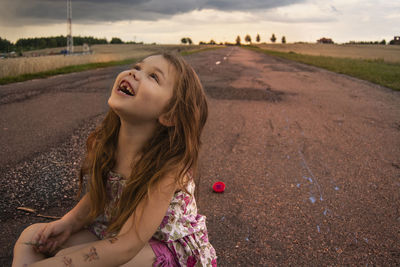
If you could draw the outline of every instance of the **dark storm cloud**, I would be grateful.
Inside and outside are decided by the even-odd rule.
[[[226,11],[245,11],[269,9],[280,6],[285,6],[306,1],[304,0],[283,0],[279,1],[273,0],[175,0],[82,0],[78,1],[72,0],[72,18],[74,22],[80,22],[85,23],[105,21],[110,22],[124,20],[156,20],[162,18],[166,18],[176,14],[188,12],[195,10],[208,9],[206,8]],[[0,11],[0,23],[3,25],[18,26],[16,25],[59,23],[63,23],[66,18],[66,0],[2,0]]]

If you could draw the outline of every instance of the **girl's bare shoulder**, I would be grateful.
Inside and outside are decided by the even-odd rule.
[[[193,173],[192,170],[190,170],[185,173],[180,181],[176,181],[176,185],[177,187],[175,192],[183,191],[187,191],[188,185],[194,181]]]

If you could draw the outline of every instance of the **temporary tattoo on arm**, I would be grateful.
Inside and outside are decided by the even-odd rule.
[[[117,240],[118,242],[118,238],[116,237],[114,237],[107,240],[112,244],[114,244]]]
[[[73,267],[72,260],[71,258],[64,256],[63,259],[64,266],[69,267]]]
[[[97,255],[96,249],[95,247],[91,247],[89,252],[88,254],[84,254],[84,261],[89,261],[89,262],[93,260],[98,260],[99,258],[98,253]]]

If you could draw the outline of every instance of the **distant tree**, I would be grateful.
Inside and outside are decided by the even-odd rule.
[[[359,45],[366,45],[375,44],[386,45],[386,40],[384,39],[381,41],[351,41],[343,44]],[[321,40],[316,41],[318,42]]]
[[[47,43],[45,39],[43,38],[41,38],[38,43],[38,47],[42,49],[42,48],[46,48],[47,47]]]
[[[192,38],[186,37],[185,37],[181,39],[181,43],[183,44],[187,44],[191,45],[193,43],[191,39]]]
[[[270,39],[271,41],[271,42],[275,43],[276,39],[275,34],[273,33]]]
[[[107,44],[107,40],[105,38],[101,39],[99,39],[92,37],[88,37],[74,36],[74,45],[81,45],[85,44],[85,43],[89,45],[98,44]]]
[[[123,42],[120,38],[114,37],[113,37],[110,42],[112,44],[123,44]]]
[[[203,41],[201,41],[200,40],[199,45],[205,45],[207,43]]]
[[[50,39],[48,43],[49,47],[57,47],[57,43],[56,39],[52,38],[53,39]]]
[[[240,36],[237,36],[236,41],[236,45],[241,45],[241,40]]]
[[[285,36],[283,36],[281,41],[283,44],[286,43],[286,39]]]
[[[245,41],[251,44],[251,38],[249,34],[248,33],[245,37]]]
[[[216,43],[212,38],[209,43],[211,45],[215,45]]]
[[[10,52],[14,49],[14,45],[9,41],[6,39],[2,39],[0,36],[0,52]]]
[[[260,35],[258,33],[256,37],[256,42],[258,42],[259,44],[260,40]]]

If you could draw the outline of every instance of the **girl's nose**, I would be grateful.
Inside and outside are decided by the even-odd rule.
[[[137,71],[133,70],[129,72],[130,77],[131,75],[136,81],[138,77],[138,75]]]

